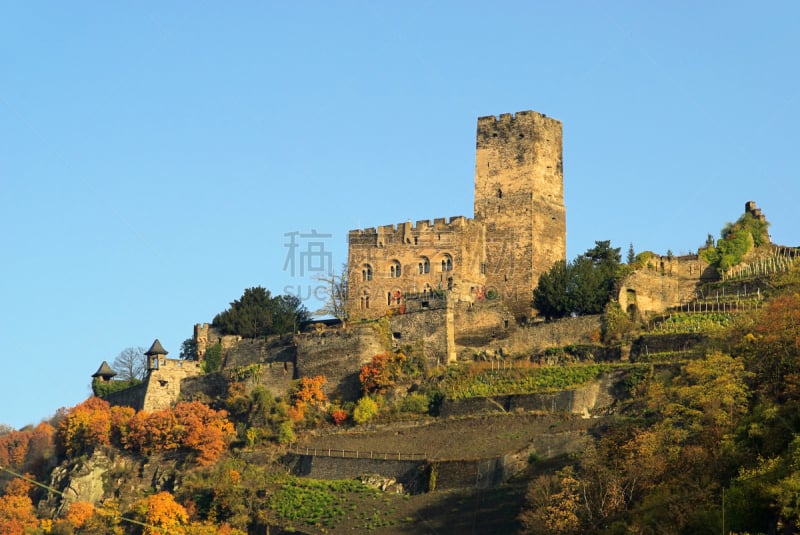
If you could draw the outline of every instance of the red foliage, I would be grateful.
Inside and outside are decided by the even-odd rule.
[[[362,366],[359,378],[362,388],[365,393],[384,393],[395,384],[393,377],[394,373],[393,358],[392,354],[385,352],[373,356],[371,362]]]
[[[331,417],[333,420],[334,424],[338,426],[344,423],[348,417],[348,413],[344,409],[338,408],[331,411]]]

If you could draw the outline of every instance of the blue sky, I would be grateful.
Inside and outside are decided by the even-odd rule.
[[[261,284],[277,294],[300,285],[303,294],[315,281],[285,270],[287,233],[318,231],[337,266],[345,261],[348,229],[458,215],[471,216],[476,117],[532,109],[562,120],[569,259],[607,238],[622,249],[692,252],[754,199],[766,213],[775,242],[797,246],[798,162],[800,6],[794,2],[500,2],[490,8],[487,2],[2,2],[0,21],[0,276],[0,332],[4,354],[0,393],[0,422],[21,428],[87,398],[91,373],[126,347],[148,346],[157,336],[174,357],[197,322],[209,321],[247,288]]]

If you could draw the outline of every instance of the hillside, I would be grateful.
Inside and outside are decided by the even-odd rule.
[[[35,427],[0,434],[0,533],[339,533],[368,531],[378,533],[683,533],[709,532],[793,533],[800,530],[800,510],[795,497],[800,468],[796,462],[800,424],[800,274],[795,250],[746,240],[749,248],[735,250],[743,219],[727,228],[704,270],[697,270],[698,257],[679,259],[643,255],[622,270],[616,287],[620,298],[606,305],[604,314],[528,324],[514,324],[501,302],[491,301],[461,305],[442,301],[348,326],[313,326],[304,334],[256,339],[217,336],[206,326],[196,331],[209,359],[189,364],[164,358],[164,350],[155,342],[149,353],[159,361],[144,383],[101,398],[93,397]],[[693,297],[670,303],[647,297],[654,280],[683,289],[694,276]],[[456,353],[458,362],[445,366],[440,360],[445,345]],[[163,405],[146,408],[131,405],[154,401]]]

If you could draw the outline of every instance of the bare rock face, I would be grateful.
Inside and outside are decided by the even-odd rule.
[[[113,464],[111,460],[100,450],[95,450],[92,455],[73,464],[60,466],[52,471],[50,486],[60,491],[63,495],[50,494],[47,500],[43,501],[39,508],[52,514],[60,514],[63,509],[67,508],[70,503],[81,501],[97,504],[104,498],[104,475],[109,471]]]
[[[379,490],[385,492],[399,494],[404,494],[404,489],[403,484],[390,477],[382,476],[378,474],[367,474],[360,476],[359,480],[365,485]]]

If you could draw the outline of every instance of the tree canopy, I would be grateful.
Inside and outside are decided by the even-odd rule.
[[[594,246],[569,263],[562,261],[556,263],[540,277],[537,287],[534,291],[533,306],[543,315],[548,318],[557,318],[572,315],[598,314],[602,312],[604,306],[611,298],[615,283],[623,274],[621,263],[620,248],[612,248],[609,240],[604,241],[596,241]]]
[[[253,338],[275,334],[283,334],[291,332],[297,328],[299,324],[309,319],[309,314],[299,298],[295,296],[287,295],[272,296],[269,290],[259,286],[246,289],[241,298],[230,303],[230,308],[218,314],[213,321],[213,326],[223,334],[239,335],[245,338]]]

